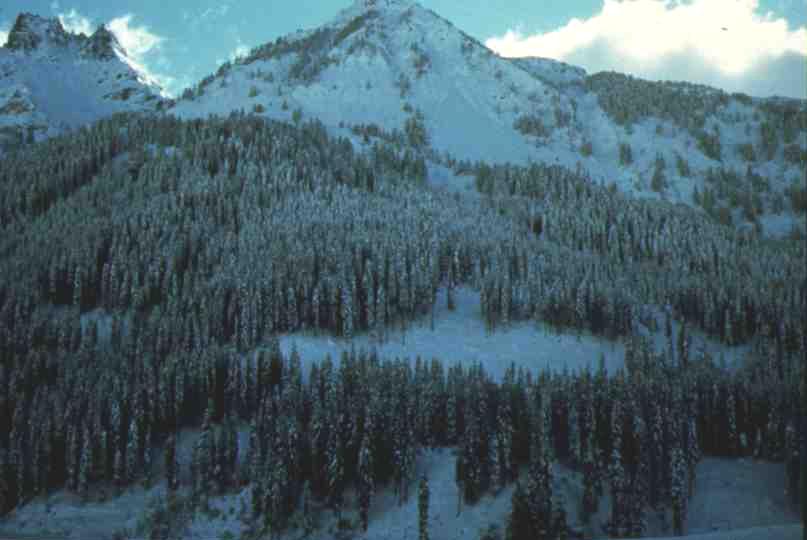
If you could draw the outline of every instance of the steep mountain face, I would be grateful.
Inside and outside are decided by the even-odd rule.
[[[807,106],[806,100],[760,99],[688,83],[650,82],[617,73],[588,74],[581,68],[542,58],[502,58],[433,12],[410,0],[357,0],[324,25],[285,36],[253,49],[247,56],[225,63],[175,102],[159,99],[159,87],[141,74],[110,31],[101,26],[91,37],[66,33],[58,20],[20,14],[0,55],[0,144],[37,140],[118,111],[166,109],[184,119],[243,110],[286,122],[317,118],[332,134],[346,136],[365,149],[379,139],[414,148],[428,159],[434,179],[446,186],[455,182],[448,168],[431,167],[439,163],[457,169],[455,159],[467,162],[512,163],[542,162],[566,167],[640,197],[660,198],[701,208],[723,222],[757,227],[770,234],[786,234],[794,224],[803,223],[807,205],[803,189],[807,150]]]
[[[740,190],[729,210],[735,222],[745,220],[737,199],[753,199],[757,214],[777,209],[792,183],[801,181],[802,158],[807,147],[807,135],[792,127],[807,116],[804,100],[761,100],[688,83],[648,82],[611,72],[588,76],[583,69],[543,58],[504,59],[427,8],[408,0],[358,0],[320,27],[286,36],[256,48],[247,56],[226,64],[184,94],[171,111],[181,117],[202,117],[242,110],[282,120],[316,117],[334,134],[350,135],[349,126],[375,124],[371,134],[388,135],[398,129],[405,141],[433,150],[431,156],[449,154],[459,160],[524,163],[531,161],[558,164],[587,173],[596,181],[608,183],[643,197],[657,197],[694,206],[704,190],[712,190],[729,202],[726,190],[706,181],[709,169],[726,172],[720,178]],[[751,187],[760,176],[769,182],[762,190]]]
[[[550,158],[548,150],[540,148],[512,128],[518,115],[534,114],[548,124],[554,123],[554,106],[569,116],[573,113],[569,98],[559,90],[536,76],[533,71],[501,58],[445,20],[415,2],[400,0],[359,1],[340,12],[333,20],[316,29],[297,33],[257,48],[233,66],[223,66],[216,75],[203,81],[192,100],[181,100],[174,110],[180,116],[204,115],[209,112],[224,113],[241,108],[248,111],[260,104],[269,116],[288,119],[294,109],[301,108],[304,117],[317,117],[327,125],[374,123],[385,130],[404,129],[407,120],[416,121],[420,111],[430,146],[462,158],[524,161],[528,156]],[[558,138],[569,136],[567,127],[559,129]],[[569,148],[559,150],[571,159]]]
[[[24,12],[18,16],[4,47],[0,48],[0,153],[4,147],[59,134],[69,128],[75,128],[116,112],[153,110],[163,101],[160,97],[161,89],[152,81],[148,80],[132,66],[125,50],[109,30],[101,26],[90,36],[66,32],[57,18],[46,18]]]

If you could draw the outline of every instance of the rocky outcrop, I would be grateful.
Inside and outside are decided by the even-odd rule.
[[[8,36],[5,47],[12,50],[29,51],[39,48],[42,44],[47,43],[58,46],[65,46],[70,42],[70,37],[63,27],[58,18],[46,18],[29,13],[20,13],[17,18]]]

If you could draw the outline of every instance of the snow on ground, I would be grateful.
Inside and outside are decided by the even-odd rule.
[[[475,187],[475,177],[471,174],[458,175],[454,171],[447,167],[427,161],[428,175],[428,184],[433,188],[461,194],[468,197],[480,198],[481,196]]]
[[[480,361],[493,380],[500,380],[511,363],[536,372],[546,368],[558,373],[567,368],[572,372],[587,366],[596,371],[601,353],[605,355],[605,366],[609,374],[624,366],[624,343],[585,333],[579,334],[558,332],[545,324],[533,321],[512,322],[507,328],[499,326],[491,335],[486,333],[479,306],[479,293],[466,287],[455,289],[456,310],[452,313],[446,309],[445,290],[439,290],[434,320],[434,330],[430,329],[430,315],[423,316],[403,332],[398,328],[388,331],[384,341],[365,334],[356,335],[349,341],[307,332],[280,335],[281,349],[287,356],[295,346],[301,356],[304,375],[309,373],[311,362],[321,362],[328,353],[338,367],[342,351],[376,348],[381,359],[408,358],[413,367],[418,354],[427,363],[435,356],[443,362],[444,368],[461,362],[467,368]],[[707,337],[702,332],[689,328],[692,339],[691,351],[706,350],[719,365],[721,356],[725,359],[727,367],[739,366],[751,346],[728,347]],[[657,325],[655,332],[643,327],[639,330],[651,339],[656,351],[661,352],[667,347],[668,341],[664,334],[664,323],[659,311],[655,309]],[[677,336],[681,324],[673,321],[673,335]]]
[[[798,523],[799,516],[795,508],[788,504],[784,491],[786,483],[784,464],[744,459],[732,460],[728,459],[704,458],[698,466],[695,493],[690,503],[687,532],[691,534],[707,533],[716,529],[727,530],[766,526],[773,526],[790,523]]]
[[[698,466],[695,494],[690,504],[687,531],[689,540],[784,540],[800,538],[801,530],[795,510],[787,505],[783,492],[784,476],[783,465],[758,461],[705,458]],[[481,531],[494,523],[504,532],[514,483],[496,494],[486,494],[474,505],[463,504],[458,515],[457,487],[454,481],[455,453],[453,449],[422,450],[418,460],[414,479],[410,485],[408,501],[400,505],[392,487],[380,488],[372,500],[368,532],[354,531],[356,540],[415,540],[418,530],[417,481],[422,474],[428,477],[430,490],[429,521],[430,537],[434,540],[478,540]],[[61,490],[46,498],[39,498],[9,515],[0,525],[0,538],[31,538],[110,539],[115,531],[128,530],[133,538],[152,500],[165,497],[165,483],[159,480],[149,491],[139,486],[129,489],[120,497],[101,502],[81,503],[78,498]],[[210,499],[211,513],[198,512],[188,524],[182,538],[205,540],[231,535],[237,539],[244,530],[241,511],[251,507],[251,493],[248,488]],[[579,502],[582,496],[582,476],[556,463],[553,467],[553,491],[563,495],[570,525],[585,532],[587,538],[606,538],[601,531],[610,509],[609,494],[600,499],[600,511],[593,516],[589,526],[582,526],[579,517]],[[335,537],[336,519],[332,511],[315,504],[317,529],[309,538],[313,540],[329,540]],[[343,516],[359,529],[356,493],[351,487],[346,493]],[[657,514],[648,512],[649,535],[672,534],[663,528]],[[190,448],[197,434],[194,430],[183,430],[179,447]],[[302,533],[297,529],[284,535],[284,540],[297,540]],[[180,452],[182,466],[186,472],[189,452]],[[155,461],[157,478],[162,474],[161,466]],[[672,521],[668,510],[665,516],[666,524]],[[526,481],[526,469],[522,469],[521,480]]]
[[[611,372],[623,365],[624,344],[589,335],[558,334],[536,322],[516,322],[487,336],[480,316],[478,293],[464,287],[456,290],[456,311],[447,311],[444,290],[438,298],[433,331],[427,314],[405,331],[391,330],[383,344],[362,334],[351,342],[301,332],[280,337],[281,349],[288,355],[293,345],[300,352],[306,377],[312,361],[321,361],[329,352],[337,366],[343,349],[377,347],[381,359],[408,358],[413,364],[417,355],[428,362],[434,355],[451,365],[458,361],[468,365],[480,360],[489,374],[499,381],[510,362],[532,369],[545,367],[555,370],[596,367],[601,350],[605,355],[607,369]],[[698,466],[696,490],[690,506],[688,533],[732,530],[716,535],[689,537],[693,540],[795,540],[800,533],[800,526],[773,526],[797,522],[798,516],[785,502],[783,465],[756,461],[706,458]],[[109,538],[120,529],[135,531],[150,500],[164,495],[164,481],[147,491],[140,486],[127,490],[121,498],[83,504],[64,490],[37,499],[0,521],[0,538],[43,537],[55,532],[60,539]],[[457,493],[454,478],[455,458],[451,449],[423,450],[418,460],[416,478],[425,473],[430,481],[430,527],[432,540],[478,540],[480,531],[493,522],[503,530],[509,510],[512,485],[497,495],[487,494],[474,506],[465,506],[457,517]],[[417,482],[412,482],[409,501],[400,507],[391,488],[381,490],[374,499],[368,533],[355,536],[365,540],[408,539],[417,538]],[[242,506],[249,508],[249,489],[211,499],[212,515],[200,514],[188,525],[185,538],[205,539],[221,538],[228,533],[237,539],[243,530],[240,514]],[[563,493],[570,524],[579,525],[578,506],[582,493],[582,475],[555,463],[555,491]],[[716,358],[723,352],[728,365],[736,365],[748,347],[727,348],[692,331],[694,352],[702,346]],[[176,450],[181,466],[180,480],[189,483],[189,464],[198,429],[182,429]],[[589,527],[582,527],[588,538],[601,538],[601,524],[608,518],[609,497],[606,493]],[[319,531],[311,540],[334,539],[336,521],[331,511],[323,509],[318,515]],[[658,351],[667,346],[661,309],[653,308],[657,330],[641,327]],[[355,493],[348,490],[343,518],[358,522]],[[108,317],[98,310],[83,317],[98,319],[102,341],[108,333]],[[669,534],[655,514],[650,514],[648,534]],[[239,425],[239,463],[243,458],[248,438],[247,425]],[[162,478],[162,451],[157,447],[152,455],[155,479]],[[285,536],[289,540],[299,539],[300,531]],[[677,333],[679,325],[673,321],[673,331]],[[672,522],[667,511],[666,523]]]
[[[702,534],[688,535],[684,537],[688,540],[802,540],[803,530],[802,525],[782,525],[776,526],[758,527]],[[653,538],[647,538],[644,540],[674,540],[682,537],[655,537]]]
[[[759,220],[762,226],[763,235],[774,238],[780,238],[788,236],[795,227],[805,230],[805,220],[796,216],[791,213],[781,213],[779,214],[765,214],[760,216]]]
[[[133,530],[149,498],[164,491],[164,481],[161,486],[157,486],[147,491],[140,487],[131,488],[117,498],[111,497],[102,502],[92,502],[82,503],[80,498],[63,490],[59,490],[47,497],[38,497],[24,507],[15,510],[0,521],[0,538],[15,538],[92,539],[111,538],[114,531],[125,528]]]
[[[545,368],[561,372],[565,367],[571,371],[589,365],[594,371],[598,366],[600,352],[604,353],[606,369],[611,373],[623,365],[624,345],[597,336],[556,333],[545,325],[532,322],[513,322],[508,328],[499,327],[491,334],[487,336],[479,306],[479,293],[464,287],[455,289],[456,310],[452,313],[446,309],[445,289],[439,292],[433,330],[430,329],[430,315],[423,316],[403,332],[399,329],[388,330],[385,341],[380,341],[366,334],[357,335],[350,341],[304,332],[280,335],[281,350],[288,355],[295,345],[302,359],[304,374],[308,373],[312,361],[320,363],[328,352],[337,366],[343,351],[349,351],[353,345],[357,350],[376,348],[381,359],[408,358],[414,367],[417,355],[429,363],[433,357],[440,358],[445,368],[458,362],[469,367],[479,361],[494,380],[500,380],[511,363],[534,371]]]
[[[690,354],[697,358],[701,351],[707,353],[719,367],[724,365],[729,369],[737,369],[744,365],[746,358],[752,351],[752,345],[748,344],[736,346],[728,346],[706,335],[702,330],[695,328],[691,325],[687,325],[687,332],[690,337]],[[636,332],[649,339],[655,351],[660,354],[669,349],[670,341],[666,336],[664,331],[665,323],[665,308],[646,305],[644,307],[650,315],[648,321],[651,325],[655,324],[655,329],[648,328],[642,322]],[[678,356],[677,345],[677,338],[682,326],[680,322],[672,319],[671,325],[675,355]]]

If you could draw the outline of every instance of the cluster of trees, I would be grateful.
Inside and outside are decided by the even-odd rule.
[[[619,148],[619,159],[620,165],[627,166],[631,165],[633,162],[633,155],[631,146],[627,143],[620,143]]]
[[[312,498],[340,510],[345,487],[354,481],[366,506],[374,487],[392,481],[405,499],[418,447],[447,444],[460,448],[458,476],[466,501],[513,480],[518,465],[531,466],[535,479],[526,489],[547,491],[547,453],[589,469],[589,479],[627,477],[611,483],[615,504],[614,530],[638,528],[637,490],[647,489],[662,501],[681,492],[680,470],[690,471],[691,425],[664,427],[665,454],[636,434],[641,400],[679,411],[679,387],[719,393],[695,415],[699,448],[716,453],[742,451],[742,433],[787,457],[787,424],[796,422],[786,400],[805,341],[804,246],[794,242],[772,246],[754,236],[716,225],[688,210],[661,203],[630,200],[562,167],[541,165],[526,167],[476,165],[477,187],[487,196],[476,199],[428,190],[411,177],[414,156],[382,144],[359,156],[346,139],[329,139],[322,124],[311,120],[297,127],[236,113],[227,118],[185,121],[165,116],[116,115],[71,135],[55,138],[5,158],[0,166],[0,443],[3,454],[3,511],[45,490],[65,486],[85,494],[94,482],[124,486],[149,474],[153,447],[172,448],[170,435],[182,426],[203,425],[191,482],[199,495],[252,479],[256,514],[267,516],[270,527],[281,527],[308,484]],[[682,344],[661,361],[636,352],[627,373],[605,384],[616,397],[593,409],[626,411],[591,422],[582,375],[544,376],[537,391],[523,380],[499,387],[476,368],[470,376],[455,367],[443,382],[439,362],[412,371],[406,361],[350,372],[350,364],[373,365],[375,361],[342,359],[339,378],[325,361],[304,385],[294,354],[287,365],[272,336],[305,328],[347,337],[365,331],[383,334],[386,328],[433,312],[439,289],[444,288],[451,307],[456,286],[478,289],[488,328],[528,317],[604,334],[631,336],[645,304],[671,304],[680,318],[731,344],[763,339],[765,367],[743,382],[688,357]],[[251,422],[254,435],[246,477],[235,471],[231,421]],[[649,488],[634,484],[646,444],[659,479]],[[112,319],[108,333],[92,322],[82,331],[82,316],[99,308]],[[533,528],[556,522],[555,510],[543,506]],[[734,399],[738,436],[727,435],[733,416],[722,406]],[[268,356],[240,357],[271,339]],[[540,437],[523,438],[538,431],[538,414],[551,424]],[[419,411],[432,401],[438,413]],[[686,505],[679,493],[678,511],[683,517]],[[682,456],[669,453],[678,439]],[[643,407],[646,427],[655,419]],[[662,409],[661,418],[682,417]],[[590,506],[598,489],[587,490]]]
[[[629,335],[640,304],[670,305],[691,324],[730,345],[744,343],[755,336],[779,336],[780,347],[793,352],[804,335],[803,316],[807,284],[802,267],[807,250],[801,241],[770,242],[753,234],[725,227],[684,207],[661,201],[638,201],[591,182],[586,176],[559,166],[536,164],[526,167],[478,164],[476,177],[478,190],[491,196],[491,204],[540,239],[538,251],[527,251],[528,241],[495,248],[502,255],[491,273],[486,263],[481,282],[483,313],[490,325],[535,317],[562,326],[586,329],[598,334]],[[562,259],[576,263],[561,264]]]
[[[648,81],[617,72],[605,71],[588,76],[585,81],[585,88],[597,95],[600,106],[613,121],[620,125],[630,125],[650,117],[670,120],[683,129],[692,130],[702,129],[707,118],[729,103],[730,99],[729,95],[719,90],[706,86],[683,82],[659,81]]]
[[[457,481],[463,502],[473,505],[486,492],[497,491],[528,473],[514,495],[509,538],[561,537],[568,533],[563,502],[554,494],[552,464],[557,461],[584,473],[584,519],[597,509],[603,490],[610,489],[613,510],[606,532],[616,537],[643,533],[648,510],[672,504],[678,532],[684,529],[687,502],[696,480],[694,470],[701,455],[762,457],[787,462],[789,477],[798,476],[798,378],[782,378],[764,355],[770,344],[761,345],[750,369],[738,373],[721,370],[706,353],[689,350],[686,330],[669,339],[674,360],[655,354],[647,341],[632,338],[626,350],[625,369],[608,376],[604,370],[555,374],[510,367],[500,383],[492,380],[481,365],[446,367],[440,360],[379,359],[375,352],[344,352],[337,367],[328,355],[304,377],[298,352],[283,355],[275,337],[267,347],[242,357],[233,347],[176,344],[166,356],[160,356],[156,340],[143,339],[134,328],[116,346],[102,347],[94,330],[76,333],[78,340],[52,350],[40,346],[0,373],[3,464],[0,474],[4,512],[35,495],[63,487],[84,496],[99,485],[121,490],[135,482],[153,483],[155,464],[162,453],[164,476],[171,491],[185,487],[202,507],[208,497],[249,486],[252,492],[251,524],[277,532],[287,527],[291,516],[313,502],[341,515],[348,487],[355,488],[365,531],[374,493],[383,486],[393,486],[401,504],[408,499],[420,448],[457,447]],[[201,424],[190,465],[180,464],[176,453],[176,431]],[[235,422],[249,423],[249,442],[240,461]]]
[[[797,165],[805,161],[807,153],[807,141],[796,139],[807,123],[807,108],[801,100],[774,98],[754,102],[742,94],[728,94],[710,87],[683,82],[657,81],[647,81],[616,72],[600,72],[586,78],[585,88],[597,95],[599,104],[609,117],[618,124],[628,127],[637,122],[650,117],[670,120],[678,126],[689,131],[696,141],[698,147],[704,155],[719,162],[723,157],[719,131],[706,129],[707,119],[720,116],[720,110],[733,101],[755,107],[754,119],[761,117],[758,129],[758,137],[738,146],[738,150],[745,161],[754,161],[760,157],[769,161],[775,158],[781,140],[785,145],[785,159]],[[749,123],[746,134],[751,136]]]
[[[542,120],[540,117],[533,115],[521,115],[514,121],[513,128],[525,135],[533,135],[537,137],[546,137],[550,133],[544,125]]]

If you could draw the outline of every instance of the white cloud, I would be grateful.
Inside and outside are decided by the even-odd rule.
[[[121,44],[129,54],[139,58],[157,48],[164,39],[161,37],[149,31],[148,27],[144,26],[130,26],[133,14],[127,14],[123,16],[113,19],[107,24],[107,28],[114,33]]]
[[[174,95],[177,82],[176,78],[162,73],[155,72],[150,66],[152,62],[164,69],[170,67],[170,63],[164,55],[155,56],[160,50],[165,38],[150,31],[147,26],[136,26],[131,23],[133,14],[126,14],[108,21],[106,26],[116,37],[127,53],[126,57],[121,58],[144,77],[148,81],[156,83],[161,86],[167,95]]]
[[[92,24],[91,20],[79,14],[75,9],[71,9],[68,13],[59,13],[58,18],[66,31],[77,34],[83,33],[87,36],[91,36],[95,29]],[[54,2],[51,6],[53,10],[58,9],[58,3]]]
[[[0,46],[2,46],[6,43],[10,31],[11,25],[8,21],[4,20],[0,22]]]
[[[543,56],[579,65],[590,71],[615,70],[650,79],[687,80],[718,86],[728,90],[767,95],[775,93],[803,98],[807,89],[803,74],[807,53],[807,28],[790,29],[786,20],[769,13],[761,13],[758,0],[604,0],[601,11],[586,20],[572,19],[564,26],[548,32],[526,35],[518,28],[487,40],[486,45],[504,57]],[[793,70],[803,76],[793,76]]]

